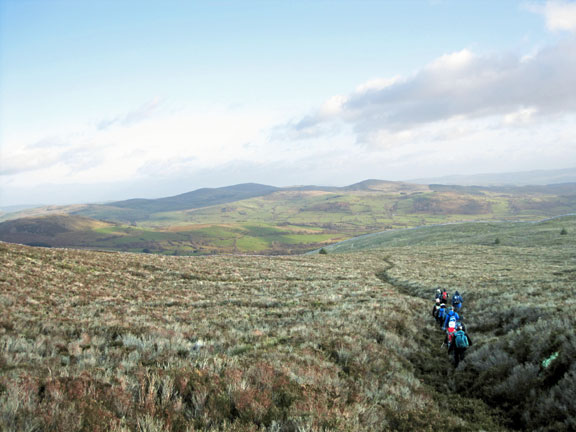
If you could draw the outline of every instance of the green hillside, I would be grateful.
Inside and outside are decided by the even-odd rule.
[[[199,208],[232,202],[257,196],[263,196],[278,190],[278,188],[271,186],[250,183],[226,187],[218,188],[205,188],[171,197],[156,199],[134,199],[110,203],[109,207],[115,207],[140,211],[143,214],[155,213],[161,211],[172,211]]]
[[[411,229],[395,230],[368,235],[344,241],[340,243],[324,247],[326,251],[340,253],[374,249],[383,249],[391,247],[415,246],[479,245],[496,247],[501,246],[529,247],[535,245],[553,247],[562,247],[573,243],[576,232],[576,215],[553,218],[542,221],[476,223],[472,222],[437,226],[428,226]]]
[[[0,239],[7,242],[20,243],[34,246],[57,247],[85,247],[109,237],[103,233],[114,228],[115,224],[79,216],[57,215],[47,216],[23,218],[0,223]]]
[[[155,200],[132,200],[104,205],[81,205],[29,210],[18,215],[22,221],[24,216],[35,217],[33,225],[54,224],[50,217],[79,216],[112,224],[102,228],[70,230],[48,238],[39,234],[38,229],[12,231],[10,220],[0,224],[0,240],[25,244],[185,255],[226,253],[290,254],[304,252],[361,235],[386,230],[465,221],[535,220],[576,212],[576,184],[524,187],[466,187],[434,185],[430,186],[375,180],[368,180],[343,188],[307,186],[280,189],[268,186],[249,184],[216,189],[203,189],[174,197]]]
[[[302,253],[319,246],[341,240],[347,237],[337,232],[328,233],[320,229],[290,225],[277,226],[254,223],[238,224],[192,224],[181,226],[156,228],[110,223],[78,216],[56,215],[16,219],[0,223],[0,239],[7,242],[48,247],[71,247],[85,249],[112,250],[152,253],[168,255],[197,255],[221,253],[241,253],[263,251],[270,254]]]

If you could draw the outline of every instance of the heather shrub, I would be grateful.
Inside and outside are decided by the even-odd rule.
[[[502,246],[496,251],[479,247],[445,248],[396,248],[390,256],[390,267],[383,279],[389,281],[407,293],[432,300],[436,287],[446,287],[451,295],[457,288],[464,296],[464,304],[461,313],[474,342],[466,358],[453,373],[451,389],[468,398],[480,398],[501,411],[508,427],[526,430],[571,430],[576,413],[573,385],[576,354],[575,316],[576,308],[573,298],[574,247],[556,248],[513,248]],[[415,357],[424,374],[432,381],[437,378]]]
[[[274,257],[225,256],[188,258],[39,249],[0,245],[3,273],[0,283],[0,303],[5,311],[0,328],[0,408],[2,427],[25,430],[129,430],[316,431],[429,430],[436,424],[447,430],[501,430],[503,420],[508,427],[535,430],[571,430],[574,416],[574,305],[571,295],[574,281],[574,249],[569,247],[539,248],[499,246],[402,247],[369,253]],[[474,342],[465,359],[455,371],[441,345],[443,335],[430,317],[432,297],[439,286],[464,295],[463,316]]]
[[[181,431],[194,430],[249,431],[400,430],[427,429],[430,421],[441,421],[444,416],[432,390],[421,383],[410,360],[419,347],[421,300],[401,294],[375,276],[385,265],[380,254],[268,257],[223,256],[190,258],[31,248],[0,244],[1,257],[0,300],[5,313],[0,331],[0,414],[1,428],[11,430],[82,431]],[[464,414],[443,420],[447,429],[471,425]]]
[[[565,391],[571,392],[566,385],[574,379],[573,373],[576,368],[576,337],[573,332],[575,320],[561,319],[552,319],[525,326],[503,337],[488,342],[470,354],[458,371],[456,381],[458,390],[467,394],[480,397],[502,408],[508,415],[511,426],[527,429],[541,428],[545,430],[558,430],[549,426],[550,417],[546,408],[556,402],[562,407],[560,419],[568,421],[576,415],[576,399],[569,400],[564,397]],[[547,367],[542,363],[554,353],[559,354]]]

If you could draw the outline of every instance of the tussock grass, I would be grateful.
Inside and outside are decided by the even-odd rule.
[[[576,335],[576,306],[575,295],[576,244],[572,241],[556,247],[535,245],[531,247],[449,246],[388,248],[390,267],[385,278],[406,293],[432,300],[436,287],[446,287],[451,294],[456,290],[463,294],[465,301],[461,314],[474,341],[468,356],[450,378],[449,390],[469,398],[479,398],[500,410],[507,427],[524,430],[567,431],[576,429],[576,407]],[[421,369],[428,381],[437,383],[438,374],[427,371],[421,360]]]
[[[0,327],[0,425],[5,430],[56,431],[182,431],[203,430],[268,431],[379,430],[431,430],[439,423],[447,430],[477,430],[468,413],[445,413],[445,405],[437,400],[437,391],[419,380],[413,359],[421,350],[420,310],[427,304],[424,300],[401,294],[392,286],[384,283],[375,276],[385,265],[382,253],[343,256],[255,257],[228,256],[187,258],[31,248],[0,243],[0,301],[3,311]],[[487,416],[488,429],[499,429]]]
[[[501,245],[493,245],[495,234],[487,224],[435,229],[428,234],[418,231],[416,240],[397,236],[385,248],[357,253],[278,257],[216,256],[191,258],[30,248],[0,243],[0,302],[3,312],[0,322],[0,423],[5,430],[219,431],[436,430],[440,426],[447,431],[507,430],[567,431],[576,429],[575,310],[576,245],[573,238],[575,218],[537,224],[497,225]],[[462,315],[475,344],[458,368],[454,369],[441,345],[443,336],[430,318],[431,301],[437,287],[461,291],[465,300]],[[560,234],[559,224],[567,227],[568,234]]]

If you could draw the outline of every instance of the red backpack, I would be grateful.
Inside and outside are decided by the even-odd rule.
[[[453,327],[449,327],[447,330],[447,336],[448,344],[451,344],[453,340],[455,333],[455,328]]]

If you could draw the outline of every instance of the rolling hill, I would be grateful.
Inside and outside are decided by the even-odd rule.
[[[21,243],[33,246],[56,247],[86,247],[106,237],[102,232],[115,226],[114,224],[80,216],[58,215],[22,218],[0,223],[0,237],[4,242]]]
[[[481,246],[500,247],[498,246],[526,247],[534,244],[549,247],[559,247],[574,244],[576,233],[576,214],[535,221],[509,222],[478,222],[456,223],[434,226],[425,226],[408,229],[391,230],[384,232],[369,234],[324,247],[328,253],[344,253],[400,247],[476,245]]]
[[[143,211],[147,214],[151,213],[184,210],[199,208],[228,203],[259,196],[264,196],[279,190],[278,187],[249,183],[219,188],[204,188],[171,197],[156,199],[133,199],[124,201],[112,202],[109,206]]]
[[[254,184],[237,185],[224,188],[202,189],[185,194],[153,200],[131,200],[99,205],[91,204],[28,210],[11,216],[12,220],[0,223],[0,240],[27,244],[186,255],[218,253],[250,253],[283,254],[300,253],[360,235],[393,229],[473,220],[533,220],[576,212],[576,183],[543,186],[495,187],[423,185],[375,180],[368,180],[345,187],[304,186],[285,188]],[[50,236],[44,235],[63,223],[64,215],[72,222],[76,217],[92,219],[91,225],[64,228]],[[45,229],[37,227],[47,224]]]

